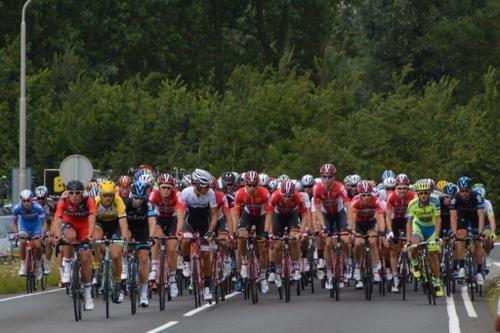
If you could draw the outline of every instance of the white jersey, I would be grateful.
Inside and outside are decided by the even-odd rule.
[[[304,207],[310,210],[312,206],[311,203],[311,201],[308,194],[304,192],[300,192],[302,196],[302,199]]]
[[[494,213],[491,201],[487,199],[484,199],[484,208],[485,220],[485,224],[489,224],[489,218],[490,216],[494,216]]]
[[[205,208],[207,211],[211,208],[217,208],[215,192],[210,188],[206,194],[200,194],[199,196],[195,193],[195,189],[191,186],[184,189],[181,194],[181,201],[186,207],[187,211],[194,209],[196,210]]]

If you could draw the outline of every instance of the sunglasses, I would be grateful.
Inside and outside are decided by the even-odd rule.
[[[32,201],[31,199],[23,199],[22,202],[24,203],[28,203]]]
[[[386,187],[385,189],[388,191],[392,191],[395,190],[395,187]]]
[[[247,188],[248,187],[254,188],[257,187],[257,184],[246,184]]]
[[[110,198],[114,196],[114,194],[101,194],[101,196],[106,198]]]
[[[289,194],[282,194],[283,198],[288,199],[292,198],[293,195]]]
[[[304,186],[304,189],[310,189],[314,186]]]
[[[232,186],[235,184],[231,183],[226,183],[226,186]]]
[[[467,193],[471,191],[468,189],[460,189],[459,191],[462,193]]]
[[[68,191],[69,195],[80,195],[84,192],[80,191],[69,191],[69,193]]]
[[[207,185],[196,185],[197,190],[207,189],[210,187]]]
[[[170,186],[160,186],[160,189],[169,190],[170,190],[174,187]]]
[[[371,194],[367,193],[363,194],[361,194],[361,197],[365,198],[373,196]]]
[[[430,195],[430,192],[418,192],[418,195]]]
[[[321,178],[326,179],[332,179],[333,177],[333,175],[322,175]]]
[[[146,199],[142,196],[133,196],[132,198],[135,200],[143,200]]]
[[[398,190],[406,190],[409,188],[407,187],[401,186],[396,188]]]

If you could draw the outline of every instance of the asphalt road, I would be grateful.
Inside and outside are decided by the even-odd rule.
[[[166,311],[160,313],[157,298],[153,298],[151,306],[146,309],[139,309],[136,315],[130,316],[130,305],[128,300],[118,305],[112,304],[110,318],[106,320],[103,300],[96,300],[95,310],[91,312],[84,312],[82,321],[77,323],[73,319],[72,300],[60,289],[30,296],[24,295],[6,296],[0,299],[0,332],[16,333],[71,332],[151,332],[209,332],[226,333],[267,332],[271,333],[284,332],[290,333],[297,332],[382,332],[386,333],[399,332],[411,333],[415,332],[472,332],[476,333],[493,332],[492,323],[493,317],[484,297],[470,303],[458,289],[452,298],[439,298],[436,306],[429,306],[422,292],[409,292],[405,302],[399,294],[389,294],[385,297],[379,296],[377,286],[371,302],[365,301],[363,291],[354,291],[352,286],[344,289],[339,302],[330,299],[326,290],[321,290],[317,282],[316,294],[312,294],[306,289],[301,296],[292,295],[291,302],[287,304],[280,300],[273,285],[268,295],[261,295],[258,305],[252,305],[250,301],[245,301],[242,294],[234,293],[223,303],[217,305],[205,306],[193,312],[194,302],[191,296],[186,295],[167,303]],[[491,275],[500,276],[500,246],[496,246],[492,257],[497,264],[493,265]]]

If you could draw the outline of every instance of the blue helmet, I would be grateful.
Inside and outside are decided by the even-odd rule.
[[[454,196],[458,192],[458,188],[455,184],[451,183],[449,183],[443,188],[443,192],[447,195],[450,196]]]
[[[391,177],[396,178],[396,176],[394,172],[392,170],[388,169],[383,172],[381,178],[383,182],[386,178]]]
[[[470,189],[472,186],[472,181],[469,177],[465,176],[461,177],[460,177],[457,184],[459,188],[466,188]]]
[[[131,192],[134,198],[145,199],[146,196],[147,184],[142,182],[136,182],[131,185]]]
[[[97,198],[95,197],[99,196],[99,187],[94,187],[90,189],[88,193],[90,197]]]

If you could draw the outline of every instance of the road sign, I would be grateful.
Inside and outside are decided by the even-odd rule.
[[[61,163],[59,167],[59,172],[62,180],[66,183],[72,180],[80,180],[85,184],[89,182],[92,178],[94,170],[93,166],[89,159],[84,156],[80,155],[70,155],[64,159]]]

